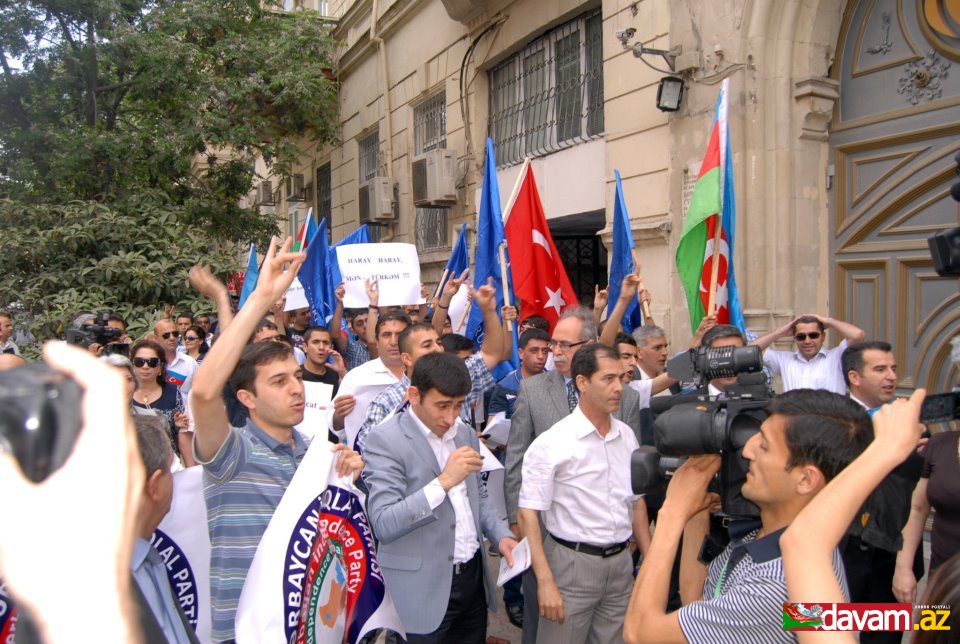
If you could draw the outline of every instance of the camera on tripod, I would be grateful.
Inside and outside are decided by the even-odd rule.
[[[720,396],[712,397],[706,394],[654,398],[650,406],[655,417],[654,432],[656,447],[644,446],[634,452],[631,465],[632,486],[636,494],[655,494],[663,491],[669,479],[687,456],[718,453],[722,456],[720,472],[710,488],[720,495],[723,512],[732,517],[759,517],[759,508],[743,497],[740,491],[750,465],[740,454],[747,441],[757,432],[768,415],[766,409],[771,397],[763,367],[761,350],[755,346],[740,347],[727,346],[714,348],[699,347],[672,359],[666,364],[669,376],[682,381],[692,381],[699,390],[704,391],[710,381],[721,378],[736,378],[736,382],[728,385]]]

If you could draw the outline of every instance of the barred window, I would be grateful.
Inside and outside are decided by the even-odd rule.
[[[441,93],[427,100],[414,108],[414,154],[418,155],[436,149],[446,149],[446,116],[445,93]]]
[[[359,178],[361,183],[369,180],[377,176],[379,164],[379,133],[376,129],[374,132],[359,140]]]
[[[415,240],[418,253],[447,249],[449,248],[448,233],[448,208],[416,207]]]
[[[330,162],[317,168],[316,175],[316,189],[317,221],[318,225],[323,219],[327,220],[329,234],[332,210],[332,170]]]
[[[521,162],[524,157],[546,154],[601,135],[603,131],[602,20],[599,10],[578,18],[547,34],[490,71],[490,111],[489,130],[493,138],[499,168]]]

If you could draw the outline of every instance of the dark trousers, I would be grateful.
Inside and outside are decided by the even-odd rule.
[[[503,598],[505,606],[523,606],[524,600],[522,590],[521,576],[519,575],[506,582],[503,586]]]
[[[459,574],[453,574],[450,595],[445,615],[438,628],[430,634],[407,634],[407,642],[413,644],[485,644],[487,625],[487,602],[484,590],[482,569],[480,559],[482,554],[479,550],[471,562],[465,565]]]
[[[858,537],[850,537],[841,551],[850,593],[850,601],[856,603],[897,603],[892,591],[892,581],[894,574],[897,553],[888,551],[863,544]],[[865,632],[860,635],[860,644],[898,644],[902,641],[903,632]],[[923,575],[923,561],[922,548],[918,548],[914,563],[914,571],[919,580]]]

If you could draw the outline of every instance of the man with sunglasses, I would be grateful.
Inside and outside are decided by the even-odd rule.
[[[853,324],[814,314],[804,314],[778,329],[752,342],[764,351],[764,362],[771,372],[782,376],[783,392],[803,388],[828,390],[842,395],[846,395],[847,389],[840,363],[842,354],[848,345],[863,341],[866,333]],[[796,351],[782,351],[768,348],[777,340],[788,336],[793,338],[796,344]],[[828,328],[837,332],[843,339],[837,347],[830,349],[824,348],[825,334]]]
[[[178,350],[180,334],[176,324],[168,318],[164,318],[155,323],[154,332],[165,351],[167,379],[178,386],[185,399],[191,388],[194,374],[198,368],[198,364],[193,358]]]

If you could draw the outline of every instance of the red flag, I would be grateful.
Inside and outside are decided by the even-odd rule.
[[[564,308],[578,304],[577,299],[550,233],[530,164],[526,162],[520,178],[520,188],[509,212],[505,227],[505,234],[510,256],[512,280],[516,297],[522,301],[523,317],[536,314],[542,316],[548,320],[552,329]]]

